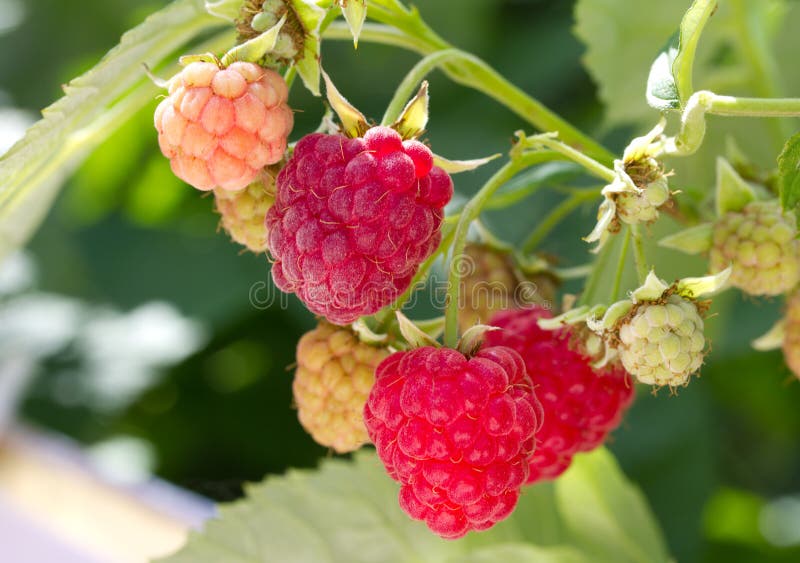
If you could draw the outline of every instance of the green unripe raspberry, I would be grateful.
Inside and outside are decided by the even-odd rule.
[[[750,202],[741,212],[728,212],[715,223],[713,234],[713,242],[709,257],[711,272],[719,272],[732,264],[731,284],[751,295],[777,295],[788,291],[800,281],[800,261],[798,257],[798,248],[796,219],[792,213],[783,213],[776,201]]]
[[[796,377],[800,378],[800,292],[795,292],[787,302],[785,317],[784,331],[783,350],[784,358],[787,365]]]
[[[305,31],[293,4],[285,0],[244,0],[240,12],[240,17],[237,21],[238,41],[242,43],[257,36],[277,24],[281,17],[287,17],[285,22],[278,34],[275,46],[259,63],[268,67],[279,65],[287,65],[297,61],[302,54],[305,40]]]
[[[317,328],[305,334],[297,344],[297,367],[293,384],[293,391],[300,423],[319,444],[330,447],[339,453],[354,451],[369,440],[363,420],[363,409],[374,382],[374,373],[377,366],[388,354],[387,350],[364,343],[349,329],[321,322]]]
[[[655,221],[658,217],[658,209],[670,199],[670,192],[667,178],[663,175],[648,184],[641,193],[627,192],[619,194],[616,199],[617,213],[620,220],[625,223],[633,225],[643,223],[649,223]]]
[[[678,387],[686,384],[690,376],[699,369],[703,361],[705,344],[704,323],[695,302],[684,299],[677,295],[671,295],[663,301],[642,304],[620,325],[618,353],[625,369],[643,383],[651,385]]]
[[[221,217],[221,225],[234,241],[244,246],[255,253],[262,253],[267,250],[268,240],[268,231],[265,224],[265,216],[275,200],[275,177],[266,170],[257,180],[242,190],[234,191],[219,189],[214,190],[216,209]]]

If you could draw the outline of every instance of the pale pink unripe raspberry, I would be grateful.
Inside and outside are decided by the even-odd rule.
[[[192,62],[170,81],[169,96],[160,103],[156,110],[154,119],[162,152],[171,162],[173,172],[180,178],[200,190],[210,190],[216,187],[231,190],[240,190],[253,182],[263,167],[282,160],[286,147],[287,137],[293,125],[293,115],[287,103],[288,89],[282,77],[275,72],[252,63],[236,62],[225,68],[210,62]]]
[[[275,201],[275,175],[270,169],[266,169],[257,179],[242,190],[235,191],[218,188],[214,190],[216,211],[221,215],[221,225],[233,240],[255,253],[261,253],[266,251],[268,247],[268,232],[265,222],[266,214]]]
[[[800,280],[800,244],[797,239],[797,228],[794,213],[783,213],[777,201],[757,201],[749,204],[739,212],[728,212],[715,223],[713,234],[713,244],[709,255],[711,272],[720,272],[732,264],[731,284],[751,295],[777,295],[792,289]]]
[[[296,359],[298,364],[293,385],[294,398],[298,409],[298,416],[302,425],[319,444],[329,447],[339,453],[354,451],[369,440],[363,418],[363,409],[374,380],[375,369],[388,354],[387,350],[360,341],[353,331],[321,322],[317,328],[305,334],[298,343]]]

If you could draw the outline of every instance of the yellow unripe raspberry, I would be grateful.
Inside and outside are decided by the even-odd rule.
[[[216,211],[221,215],[221,225],[234,241],[257,253],[265,252],[268,247],[268,232],[265,222],[266,213],[275,201],[275,179],[272,173],[267,170],[243,190],[236,191],[226,190],[218,188],[214,190]]]
[[[374,373],[377,366],[388,354],[387,350],[361,342],[351,329],[322,322],[317,327],[303,336],[297,345],[297,366],[293,386],[294,397],[298,410],[298,417],[302,425],[319,444],[330,447],[339,453],[354,451],[369,440],[363,420],[363,408],[374,381]]]

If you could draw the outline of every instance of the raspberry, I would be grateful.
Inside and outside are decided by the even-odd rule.
[[[169,96],[160,103],[155,112],[155,123],[162,152],[170,160],[173,172],[180,178],[200,190],[210,190],[216,187],[231,190],[243,189],[254,180],[264,166],[276,163],[284,156],[287,137],[293,125],[293,115],[287,103],[288,93],[286,84],[280,74],[251,63],[236,62],[225,68],[210,62],[192,62],[170,81]]]
[[[453,349],[425,347],[392,354],[378,366],[375,383],[364,410],[364,418],[369,434],[389,475],[401,484],[399,495],[400,506],[412,518],[424,521],[432,531],[445,538],[458,538],[473,530],[484,530],[508,516],[516,505],[522,485],[528,477],[528,461],[534,449],[535,435],[542,419],[542,412],[520,356],[511,349],[502,346],[484,348],[469,360]]]
[[[403,141],[398,133],[386,127],[373,127],[361,138],[350,139],[341,135],[310,134],[297,143],[294,154],[277,178],[277,200],[266,217],[270,236],[269,249],[275,259],[271,272],[277,287],[287,292],[295,292],[310,310],[336,324],[347,324],[364,315],[372,314],[393,301],[408,287],[419,265],[438,247],[444,206],[452,196],[453,184],[447,173],[435,166],[429,149],[417,141]]]
[[[658,302],[643,302],[620,324],[618,352],[620,360],[627,371],[643,383],[651,385],[668,385],[673,387],[685,385],[692,373],[698,370],[703,361],[705,344],[704,323],[695,303],[673,294]]]
[[[667,178],[662,176],[645,186],[641,192],[621,192],[616,199],[617,213],[620,220],[625,223],[633,225],[641,223],[649,223],[655,221],[658,217],[658,209],[669,200],[670,194]]]
[[[796,220],[793,214],[782,212],[777,201],[750,202],[741,212],[728,212],[715,223],[713,234],[713,243],[710,253],[710,268],[714,273],[733,265],[731,284],[752,295],[776,295],[786,292],[800,281],[800,263],[798,259],[798,248]]]
[[[373,384],[375,367],[389,354],[386,350],[362,343],[352,331],[322,322],[317,328],[307,333],[300,339],[297,349],[297,368],[293,384],[294,396],[301,424],[319,444],[333,448],[338,454],[357,450],[368,438],[362,415],[367,396]]]
[[[268,235],[265,223],[265,219],[267,212],[274,202],[275,196],[275,180],[274,175],[266,171],[243,190],[234,191],[217,188],[214,192],[216,208],[221,217],[221,225],[234,241],[244,246],[253,252],[258,253],[267,251]]]
[[[595,371],[591,366],[591,359],[575,350],[571,343],[572,333],[570,328],[553,331],[541,330],[536,322],[541,318],[552,318],[552,313],[540,307],[530,309],[499,312],[489,323],[504,330],[486,333],[485,346],[507,346],[518,352],[525,362],[526,369],[544,409],[544,421],[540,430],[536,435],[536,449],[530,460],[530,472],[527,482],[532,483],[557,477],[569,466],[574,454],[591,450],[602,444],[608,434],[620,424],[622,417],[634,398],[634,388],[627,373],[617,366]]]
[[[511,253],[501,251],[484,244],[470,243],[465,248],[464,272],[461,278],[463,286],[462,296],[463,302],[458,311],[459,327],[462,332],[479,323],[486,323],[494,313],[507,309],[535,304],[551,303],[555,297],[557,282],[555,277],[545,271],[521,278],[522,273],[517,271]]]
[[[509,255],[494,250],[486,245],[476,244],[468,244],[465,249],[466,267],[462,278],[464,302],[458,312],[459,326],[462,332],[479,323],[486,322],[495,312],[513,307],[515,290],[519,281],[512,262]]]

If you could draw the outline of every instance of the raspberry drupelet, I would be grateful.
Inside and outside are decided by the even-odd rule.
[[[526,368],[544,410],[544,421],[538,434],[536,449],[530,461],[529,483],[556,478],[569,467],[574,454],[591,450],[602,444],[609,433],[620,424],[622,417],[634,398],[634,387],[630,377],[619,367],[608,367],[602,370],[592,368],[591,359],[577,351],[571,341],[571,329],[566,327],[557,331],[542,330],[536,322],[540,319],[553,317],[549,311],[539,306],[528,309],[503,311],[494,316],[489,324],[503,329],[487,333],[485,346],[508,346],[519,353],[525,362]]]
[[[349,138],[342,135],[310,134],[299,141],[290,160],[278,176],[276,202],[267,215],[267,226],[270,233],[269,247],[274,260],[272,274],[275,284],[283,291],[296,293],[309,310],[339,325],[349,324],[361,316],[373,314],[396,299],[409,285],[420,264],[435,251],[440,242],[444,207],[453,195],[453,185],[448,173],[434,165],[431,150],[416,140],[403,141],[397,131],[379,125],[368,130],[363,138]]]
[[[169,96],[160,103],[156,110],[154,119],[161,150],[170,161],[173,172],[180,178],[199,190],[210,190],[216,187],[228,190],[241,190],[253,182],[264,167],[282,160],[286,149],[287,137],[293,126],[293,114],[287,103],[288,91],[285,81],[278,73],[248,62],[235,62],[225,68],[213,62],[191,62],[170,81]]]
[[[455,539],[472,530],[484,530],[510,515],[517,503],[522,485],[529,476],[528,462],[535,446],[535,434],[542,421],[542,411],[521,357],[511,349],[504,347],[486,347],[469,359],[455,349],[423,347],[392,354],[378,366],[375,383],[364,410],[364,421],[379,456],[390,476],[401,484],[399,495],[400,506],[412,518],[424,521],[432,531],[445,538]]]

